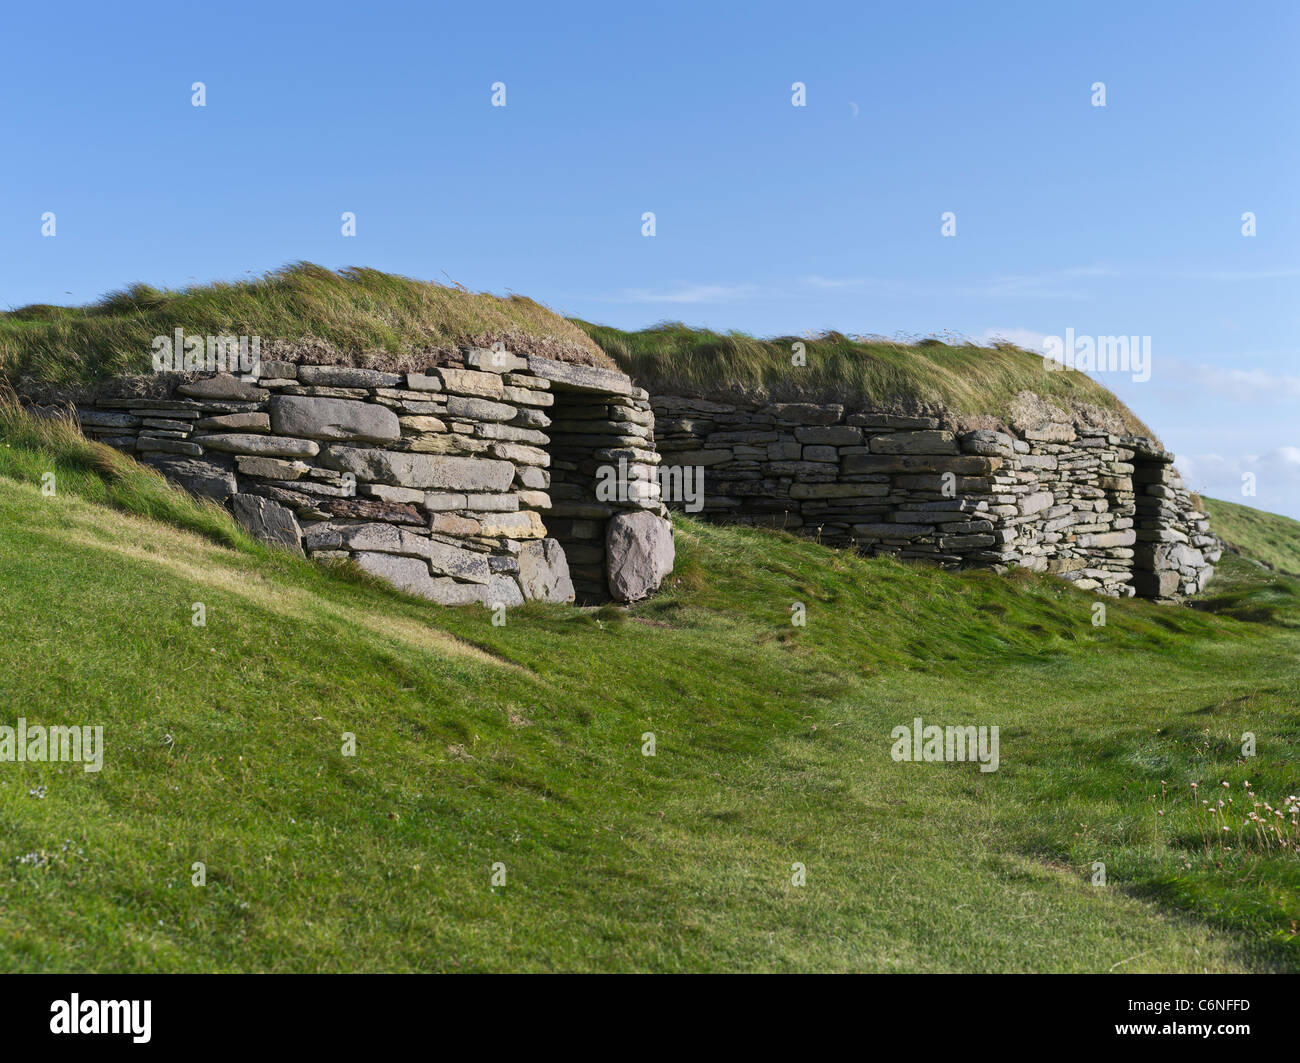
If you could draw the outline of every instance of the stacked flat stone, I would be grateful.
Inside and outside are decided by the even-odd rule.
[[[965,432],[936,416],[911,416],[832,403],[722,402],[668,393],[652,397],[616,371],[475,348],[417,374],[265,361],[258,380],[219,375],[183,380],[153,378],[143,398],[106,391],[79,412],[86,434],[135,453],[190,490],[222,500],[257,535],[321,558],[347,558],[397,585],[440,602],[514,605],[526,599],[633,601],[653,591],[672,566],[671,532],[664,503],[656,476],[660,463],[704,469],[703,515],[711,519],[795,530],[826,543],[951,566],[1017,566],[1052,573],[1098,593],[1164,600],[1203,589],[1221,548],[1159,443],[1084,424],[1052,421]],[[616,469],[616,494],[605,492]]]
[[[597,529],[622,509],[637,509],[659,514],[666,512],[660,500],[656,468],[660,460],[654,445],[654,421],[647,392],[630,387],[625,394],[599,393],[573,393],[563,403],[550,427],[552,463],[552,507],[546,524],[565,549],[573,580],[580,596],[597,593],[606,580],[606,539]],[[598,494],[597,488],[604,481],[616,489]]]
[[[1210,532],[1207,514],[1196,510],[1193,497],[1183,484],[1168,455],[1161,453],[1150,463],[1139,467],[1134,474],[1137,570],[1134,581],[1139,595],[1159,599],[1191,594],[1204,589],[1221,554],[1221,544]]]
[[[575,593],[564,549],[547,525],[551,496],[551,412],[557,400],[602,408],[608,420],[592,419],[610,441],[636,435],[638,462],[656,460],[651,433],[623,432],[624,416],[649,417],[647,398],[621,373],[472,348],[421,373],[396,373],[342,366],[263,362],[257,378],[220,374],[179,378],[160,375],[145,382],[146,397],[122,395],[142,382],[120,381],[77,410],[85,434],[134,454],[189,491],[223,502],[254,535],[322,560],[345,559],[405,590],[443,604],[517,605],[526,600],[574,601]],[[578,548],[579,531],[589,533],[611,578],[590,579],[589,594],[607,598],[625,569],[639,571],[643,561],[633,549],[608,557],[606,543],[614,519],[645,513],[667,529],[666,510],[657,501],[606,506],[600,519],[575,530],[565,514],[564,534]]]
[[[1151,441],[1063,423],[1046,422],[1010,431],[959,431],[935,418],[850,409],[841,404],[716,402],[687,396],[656,395],[656,446],[665,463],[702,466],[705,471],[704,515],[712,519],[796,530],[832,545],[851,545],[866,553],[929,560],[944,566],[1019,566],[1060,575],[1081,588],[1112,595],[1163,599],[1205,587],[1220,549],[1171,467],[1172,457]]]

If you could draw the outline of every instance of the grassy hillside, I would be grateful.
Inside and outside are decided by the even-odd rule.
[[[576,322],[628,373],[650,391],[673,391],[704,396],[760,393],[780,400],[867,401],[878,407],[896,406],[905,410],[944,408],[962,415],[988,415],[1006,422],[1012,419],[1016,395],[1028,390],[1070,413],[1083,410],[1108,412],[1134,434],[1151,435],[1150,431],[1120,400],[1086,374],[1066,370],[1046,371],[1042,357],[1009,345],[989,347],[924,340],[917,343],[856,339],[832,332],[816,338],[794,336],[762,340],[739,332],[717,333],[672,322],[633,333],[580,321]],[[792,350],[795,343],[803,344],[807,365],[792,366]]]
[[[67,387],[117,374],[151,372],[152,339],[181,327],[187,334],[261,336],[265,358],[268,344],[300,343],[318,350],[318,360],[400,369],[425,367],[428,351],[453,351],[462,346],[488,346],[499,340],[516,352],[608,366],[608,360],[579,328],[537,303],[520,296],[499,297],[360,268],[336,272],[304,262],[251,280],[164,291],[139,283],[83,308],[35,305],[0,314],[0,376]]]
[[[630,610],[528,605],[494,628],[485,609],[443,610],[249,542],[221,512],[173,493],[151,473],[54,425],[33,425],[9,411],[0,425],[0,721],[103,725],[107,749],[101,773],[66,764],[0,763],[0,970],[962,970],[1213,971],[1300,969],[1300,830],[1287,812],[1275,836],[1246,823],[1252,794],[1280,809],[1298,792],[1300,584],[1230,559],[1225,606],[1253,618],[1108,600],[1105,626],[1093,626],[1095,598],[1049,578],[950,573],[842,553],[776,533],[678,522],[679,567],[665,593]],[[920,715],[929,723],[999,725],[1001,767],[892,761],[891,729]],[[1196,797],[1223,793],[1228,816],[1207,813]],[[1240,758],[1241,732],[1255,733],[1259,756]],[[791,603],[807,606],[807,626],[791,625]],[[1108,885],[1092,885],[1094,861],[1105,862]],[[191,885],[194,862],[206,863],[207,885]],[[356,734],[356,756],[342,756],[343,733]],[[793,863],[807,866],[806,886],[791,884]],[[192,626],[194,602],[206,606],[206,627]],[[641,755],[647,731],[656,735],[656,756]]]
[[[1228,548],[1246,557],[1257,560],[1280,572],[1300,576],[1300,523],[1289,518],[1251,508],[1240,504],[1208,498],[1202,498],[1214,531]]]
[[[597,365],[617,364],[645,387],[708,395],[750,392],[785,400],[866,401],[880,407],[938,410],[1010,421],[1017,394],[1030,391],[1067,411],[1112,414],[1127,431],[1150,435],[1149,430],[1106,389],[1086,375],[1070,371],[1046,372],[1041,357],[1007,345],[991,348],[926,340],[915,344],[855,339],[831,332],[819,338],[788,337],[765,340],[734,332],[721,334],[670,323],[634,333],[564,318],[521,296],[499,297],[360,268],[335,272],[306,262],[253,279],[163,291],[141,283],[82,307],[35,305],[0,314],[0,379],[44,389],[70,389],[116,374],[151,372],[152,339],[181,327],[188,335],[260,335],[265,356],[398,369],[423,369],[431,352],[501,342],[514,351]],[[807,366],[791,366],[791,344],[805,344]]]

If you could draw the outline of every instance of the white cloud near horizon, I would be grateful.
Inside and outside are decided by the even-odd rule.
[[[1241,402],[1255,403],[1265,401],[1292,401],[1300,399],[1300,376],[1270,373],[1260,369],[1225,369],[1217,366],[1199,365],[1191,368],[1190,372],[1195,382],[1214,390],[1217,395]]]
[[[1209,496],[1300,519],[1300,446],[1282,445],[1264,453],[1233,456],[1214,453],[1177,455],[1176,464],[1188,488]],[[1255,495],[1242,495],[1245,474],[1253,474]]]
[[[1166,271],[1135,266],[1093,264],[1046,269],[1032,274],[1011,274],[980,277],[937,284],[867,275],[831,276],[813,274],[782,281],[755,283],[684,283],[670,289],[626,288],[612,294],[586,297],[597,302],[640,304],[694,304],[750,301],[775,298],[788,298],[802,290],[849,293],[864,292],[931,297],[954,295],[970,298],[1074,301],[1090,297],[1075,285],[1079,282],[1098,279],[1150,279],[1158,277],[1186,280],[1223,281],[1252,281],[1300,277],[1300,267],[1282,267],[1251,270],[1198,270]]]
[[[664,303],[675,304],[689,304],[742,301],[759,297],[763,292],[755,285],[690,284],[667,290],[656,291],[643,288],[623,289],[613,295],[587,297],[598,302],[650,304]]]

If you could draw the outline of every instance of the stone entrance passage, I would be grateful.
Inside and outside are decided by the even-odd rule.
[[[578,604],[593,604],[611,600],[632,601],[647,596],[672,568],[671,528],[658,495],[652,414],[648,395],[622,374],[596,368],[530,359],[530,371],[550,382],[554,402],[549,411],[550,507],[544,516],[547,534],[558,542],[566,557]]]
[[[1203,562],[1203,555],[1213,544],[1206,515],[1194,509],[1193,498],[1184,486],[1168,452],[1138,448],[1133,459],[1134,473],[1136,541],[1134,547],[1132,582],[1138,596],[1161,600],[1181,594],[1193,594],[1205,587],[1213,571]],[[1216,544],[1212,559],[1217,560],[1218,553]]]

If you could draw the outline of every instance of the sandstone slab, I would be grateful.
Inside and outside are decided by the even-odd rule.
[[[400,452],[333,445],[329,448],[329,457],[344,470],[352,472],[359,480],[373,481],[406,488],[445,491],[479,491],[502,492],[508,490],[514,477],[514,467],[509,461],[480,458]]]
[[[271,435],[262,435],[235,433],[221,433],[196,437],[194,441],[206,449],[249,455],[292,458],[313,457],[319,453],[320,447],[316,441]]]
[[[230,504],[232,513],[251,535],[263,541],[284,547],[298,554],[303,554],[301,542],[302,536],[301,529],[293,512],[279,503],[260,495],[238,493],[231,497]]]
[[[401,435],[399,419],[390,409],[375,403],[343,399],[282,395],[271,399],[270,412],[272,429],[276,434],[322,440],[356,440],[381,442],[399,439]]]
[[[559,542],[551,537],[540,540],[525,543],[518,556],[519,582],[527,599],[562,603],[575,601],[575,592],[564,551]]]

